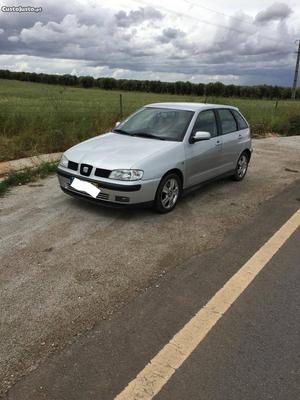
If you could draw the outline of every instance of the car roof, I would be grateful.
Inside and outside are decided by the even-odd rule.
[[[149,107],[175,109],[181,110],[196,111],[200,111],[208,109],[217,108],[225,108],[238,110],[238,108],[233,106],[228,105],[216,104],[199,103],[193,102],[166,102],[164,103],[155,103],[146,105],[145,107]]]

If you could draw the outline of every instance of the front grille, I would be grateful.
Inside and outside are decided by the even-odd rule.
[[[108,178],[110,174],[113,171],[105,169],[97,168],[95,172],[95,176],[101,177]]]
[[[81,164],[80,167],[80,174],[81,174],[85,176],[89,176],[91,173],[93,167],[91,165],[85,164]]]
[[[68,161],[68,168],[72,170],[76,171],[78,170],[78,166],[79,164],[75,162],[71,161]]]

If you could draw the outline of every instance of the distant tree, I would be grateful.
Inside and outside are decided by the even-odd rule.
[[[267,85],[246,86],[244,85],[225,85],[220,82],[211,82],[207,84],[199,83],[192,83],[188,81],[167,82],[144,80],[139,80],[117,79],[109,77],[102,77],[95,79],[90,76],[82,76],[78,77],[74,75],[66,74],[63,75],[53,74],[22,72],[18,72],[6,70],[0,70],[0,78],[5,79],[13,79],[23,81],[39,82],[49,84],[57,84],[67,86],[79,86],[85,88],[97,87],[102,89],[111,90],[138,91],[144,92],[163,93],[183,95],[208,96],[242,97],[247,98],[286,99],[291,98],[291,88]],[[300,89],[297,89],[296,98],[300,98]]]
[[[67,86],[76,86],[78,83],[78,78],[76,76],[72,75],[64,74],[66,75],[59,75],[58,78],[58,84],[66,85]]]
[[[112,90],[116,88],[116,83],[114,78],[110,78],[108,77],[106,78],[102,78],[102,88],[108,90]]]
[[[90,88],[94,86],[94,78],[90,76],[80,76],[78,79],[79,85],[85,88]]]

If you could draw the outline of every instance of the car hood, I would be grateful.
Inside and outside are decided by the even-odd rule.
[[[137,137],[114,133],[110,132],[85,141],[71,148],[64,153],[69,160],[79,163],[83,163],[90,164],[98,168],[111,169],[128,169],[134,166],[138,169],[138,163],[143,160],[159,152],[163,152],[179,145],[179,142],[169,141],[165,141],[154,139]]]

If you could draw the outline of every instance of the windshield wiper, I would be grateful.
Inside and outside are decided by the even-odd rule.
[[[136,133],[132,134],[132,136],[143,137],[147,138],[151,138],[159,140],[165,140],[165,138],[151,134],[147,133],[139,132],[141,133]]]
[[[130,136],[132,135],[128,132],[124,130],[119,128],[115,128],[114,130],[113,128],[113,132],[119,133],[127,135],[131,135]]]

